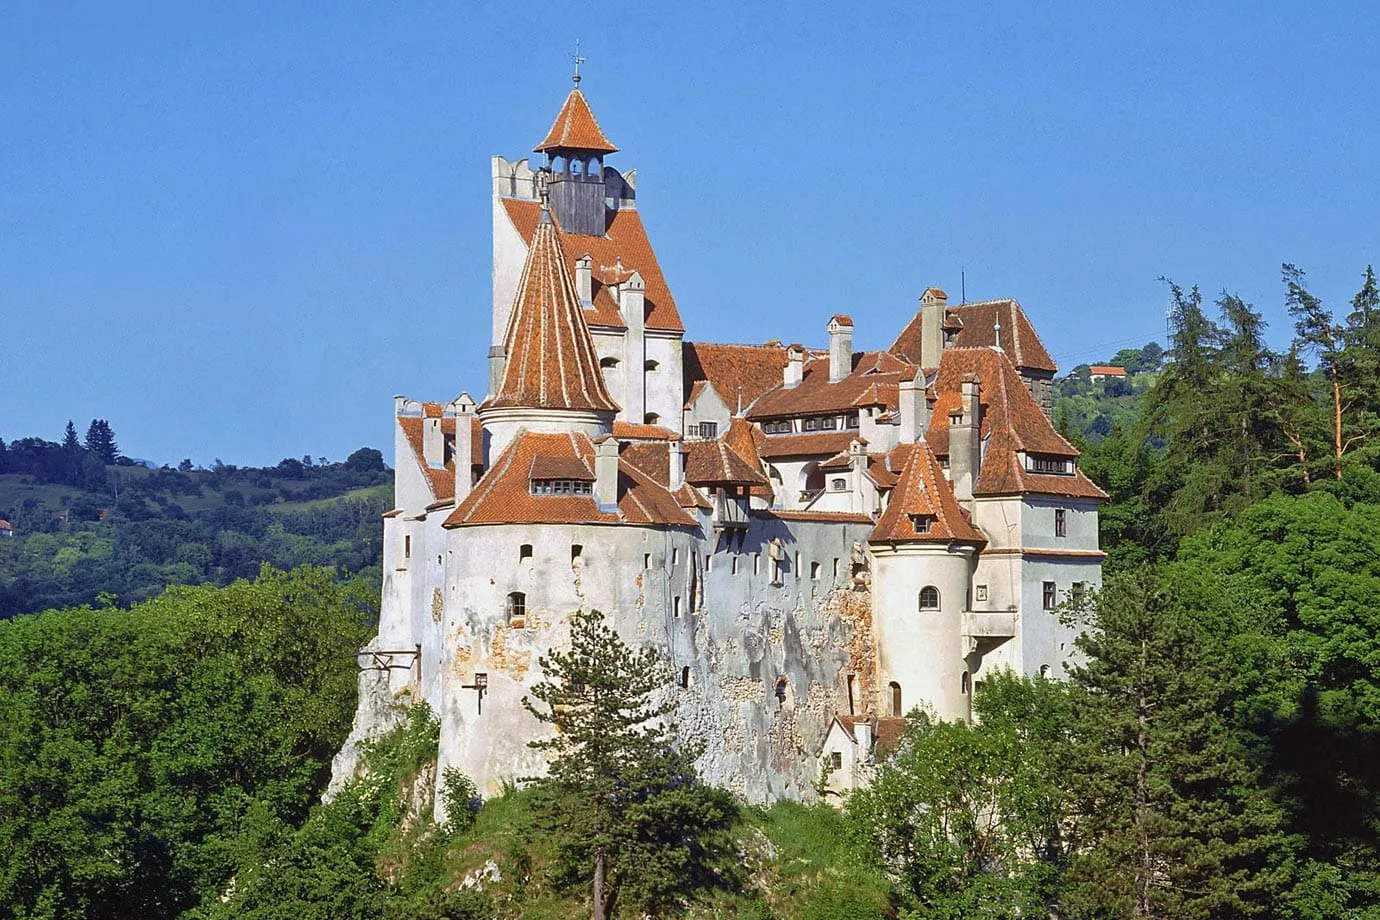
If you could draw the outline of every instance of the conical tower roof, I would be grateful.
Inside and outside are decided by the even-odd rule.
[[[506,361],[501,386],[482,408],[527,408],[615,412],[618,408],[607,392],[589,331],[583,319],[580,299],[565,259],[557,230],[549,212],[543,209],[531,242],[505,334]]]
[[[610,143],[599,126],[582,92],[577,86],[571,90],[552,127],[543,141],[532,149],[536,152],[547,153],[560,150],[577,150],[605,154],[617,152],[618,148]]]

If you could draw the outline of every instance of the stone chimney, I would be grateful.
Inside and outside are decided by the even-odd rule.
[[[865,513],[867,509],[863,508],[863,480],[866,474],[868,459],[866,442],[861,439],[856,439],[850,442],[849,450],[850,470],[849,480],[850,492],[850,510],[855,513]]]
[[[786,388],[793,388],[799,385],[803,379],[804,347],[798,344],[791,344],[787,350],[787,363],[784,370],[784,378],[783,383]]]
[[[850,317],[844,314],[835,314],[828,323],[830,367],[830,383],[839,381],[850,375],[852,367],[852,347],[853,323]]]
[[[669,442],[668,450],[669,458],[669,489],[674,491],[680,488],[684,483],[685,454],[682,442],[678,440]]]
[[[902,381],[899,385],[899,404],[898,408],[899,422],[899,443],[906,444],[913,443],[921,437],[927,425],[928,420],[927,415],[926,388],[923,376],[923,372],[919,372],[916,379]]]
[[[442,417],[423,417],[423,454],[426,465],[430,468],[435,469],[443,468],[445,464],[445,441],[442,426]]]
[[[472,489],[473,469],[475,402],[467,393],[461,393],[446,410],[455,417],[455,435],[453,445],[453,458],[455,481],[455,501],[457,505],[466,498]]]
[[[592,302],[592,257],[586,252],[575,261],[575,277],[577,292],[582,305],[589,306]]]
[[[644,423],[646,411],[646,384],[645,283],[640,273],[634,270],[629,278],[617,286],[618,301],[627,330],[625,338],[626,345],[624,413],[627,421],[636,424]]]
[[[980,422],[979,383],[976,374],[967,374],[961,383],[961,402],[959,407],[949,415],[949,470],[955,496],[960,502],[971,502],[980,467]]]
[[[943,349],[943,327],[947,306],[947,294],[938,288],[929,287],[924,292],[921,298],[921,368],[925,371],[932,371],[939,367]]]
[[[605,436],[596,443],[594,496],[599,512],[612,512],[617,510],[618,500],[618,480],[619,448],[618,441],[611,436]]]
[[[493,398],[499,391],[502,386],[506,360],[506,348],[502,345],[494,345],[489,348],[488,359],[488,397]]]

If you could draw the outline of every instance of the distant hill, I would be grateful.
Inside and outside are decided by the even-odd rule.
[[[271,468],[242,468],[217,462],[212,469],[169,468],[150,469],[117,455],[113,465],[88,448],[27,438],[0,446],[0,518],[13,524],[14,536],[0,538],[0,618],[60,606],[86,604],[126,604],[152,597],[171,584],[220,584],[255,575],[264,561],[286,569],[302,563],[334,566],[343,571],[377,575],[381,554],[380,515],[392,505],[392,476],[377,450],[362,448],[344,462],[286,459]]]
[[[1153,386],[1164,359],[1164,352],[1157,343],[1151,342],[1141,349],[1124,349],[1100,365],[1080,365],[1055,383],[1054,417],[1061,430],[1078,432],[1089,443],[1098,443],[1116,427],[1126,427],[1138,417],[1140,397]],[[1124,370],[1125,376],[1119,377],[1093,372],[1094,367],[1105,371],[1109,367]]]

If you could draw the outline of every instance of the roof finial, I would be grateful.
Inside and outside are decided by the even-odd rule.
[[[1001,325],[998,317],[995,321],[994,326],[995,348],[998,350],[1002,350],[1001,339]]]
[[[575,51],[573,56],[574,66],[573,83],[577,89],[581,80],[580,67],[587,59],[580,55],[580,41],[577,37],[575,41]]]
[[[542,168],[537,171],[535,179],[538,196],[541,203],[541,209],[544,215],[548,211],[549,205],[549,197],[550,169]]]

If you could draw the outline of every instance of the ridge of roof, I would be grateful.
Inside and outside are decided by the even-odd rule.
[[[953,347],[979,347],[996,345],[995,324],[1001,323],[1004,347],[1012,356],[1013,364],[1020,368],[1055,373],[1058,367],[1043,344],[1020,303],[1014,297],[947,305],[944,327],[956,331]],[[924,311],[918,311],[907,323],[887,350],[895,356],[911,363],[918,363],[920,359],[921,318]]]
[[[534,148],[534,152],[547,152],[564,149],[589,151],[606,154],[617,152],[618,148],[611,143],[604,134],[581,90],[576,86],[569,93],[545,138]]]
[[[615,412],[618,408],[609,395],[602,376],[593,342],[585,322],[581,302],[554,221],[545,209],[536,223],[505,334],[506,359],[500,384],[495,394],[485,401],[481,409],[512,407]]]

